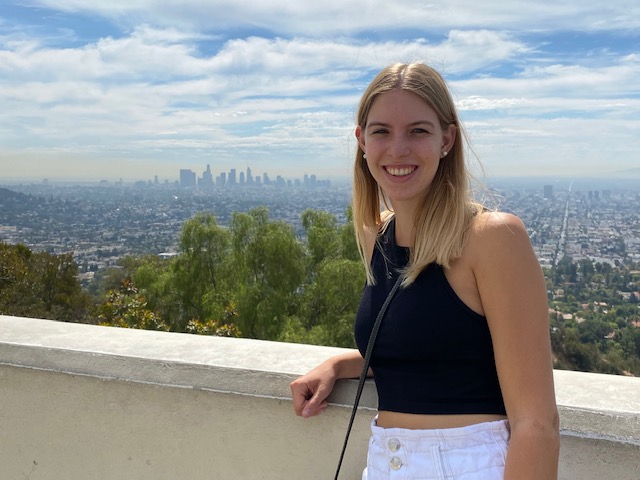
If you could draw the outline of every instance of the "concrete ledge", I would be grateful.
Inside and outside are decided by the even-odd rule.
[[[0,364],[32,368],[57,372],[176,387],[193,388],[217,392],[269,397],[290,400],[289,382],[331,356],[347,351],[347,349],[264,341],[106,327],[0,315]],[[352,405],[357,385],[356,381],[345,381],[340,384],[330,399],[335,405]],[[366,409],[375,409],[377,404],[375,386],[369,381],[361,400],[361,406]]]
[[[554,374],[557,401],[561,419],[561,427],[563,435],[605,440],[640,446],[640,378],[556,370]]]
[[[166,452],[144,452],[150,462],[161,464],[156,471],[145,467],[135,477],[126,472],[126,463],[115,469],[121,456],[145,443],[152,445],[158,436],[168,436],[159,445],[171,444],[174,429],[183,441],[209,443],[233,458],[233,448],[248,448],[260,452],[249,472],[238,478],[299,478],[300,468],[314,464],[313,474],[305,472],[305,478],[328,478],[335,464],[355,393],[356,381],[340,381],[329,401],[338,408],[329,409],[321,421],[305,421],[292,415],[289,386],[291,380],[344,349],[293,344],[102,327],[5,316],[0,316],[0,377],[8,387],[0,389],[0,404],[9,409],[0,414],[0,453],[3,464],[10,458],[14,476],[27,476],[32,466],[27,459],[29,455],[59,462],[43,478],[71,480],[89,478],[66,467],[86,463],[84,445],[97,435],[96,424],[105,443],[112,438],[100,467],[88,462],[85,470],[93,467],[101,474],[92,478],[170,479],[157,472],[168,471]],[[561,479],[640,478],[640,379],[578,372],[555,371],[557,398],[561,416],[562,441]],[[367,425],[373,414],[365,412],[356,420],[344,476],[357,475],[361,469],[368,436]],[[197,417],[203,405],[228,421],[210,426],[213,432],[224,432],[224,438],[202,431],[197,423],[182,426],[176,418],[176,402],[181,402],[180,415]],[[71,421],[77,450],[56,447],[38,439],[51,437],[68,428]],[[200,461],[183,451],[179,459],[182,478],[211,478],[211,470],[199,477],[193,469],[194,462]],[[218,458],[211,464],[220,478],[234,478],[239,465]],[[363,410],[373,410],[377,406],[374,384],[367,382],[361,403]],[[137,424],[130,444],[120,445],[116,441],[129,424]],[[273,437],[275,431],[287,436],[288,453]],[[21,411],[25,426],[6,413],[12,409]],[[95,405],[94,398],[117,395],[107,403]],[[77,418],[86,416],[86,426],[78,425]],[[186,396],[178,392],[201,392]],[[115,416],[106,422],[103,415]],[[210,421],[203,416],[203,425]]]

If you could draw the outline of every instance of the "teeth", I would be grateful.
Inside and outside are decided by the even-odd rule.
[[[394,176],[405,176],[411,174],[415,169],[415,167],[405,167],[401,168],[391,167],[386,167],[387,172],[391,175]]]

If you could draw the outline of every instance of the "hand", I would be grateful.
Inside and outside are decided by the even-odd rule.
[[[296,415],[308,418],[319,414],[325,410],[327,406],[327,398],[330,394],[335,384],[336,378],[335,370],[327,361],[309,372],[293,381],[290,385],[292,395],[294,410]]]

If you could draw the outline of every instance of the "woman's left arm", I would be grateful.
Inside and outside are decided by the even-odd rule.
[[[511,436],[506,461],[505,480],[557,480],[559,449],[559,419],[555,398],[549,328],[547,293],[543,274],[522,221],[514,215],[501,213],[486,213],[477,218],[473,229],[474,245],[473,269],[485,315],[491,332],[498,375],[511,428]]]

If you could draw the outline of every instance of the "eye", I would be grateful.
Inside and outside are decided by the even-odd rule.
[[[379,128],[372,131],[371,132],[372,135],[379,135],[388,133],[388,130],[384,128]]]
[[[412,133],[421,134],[428,134],[429,132],[429,131],[423,128],[421,128],[417,127],[419,128],[414,128],[412,131]]]

